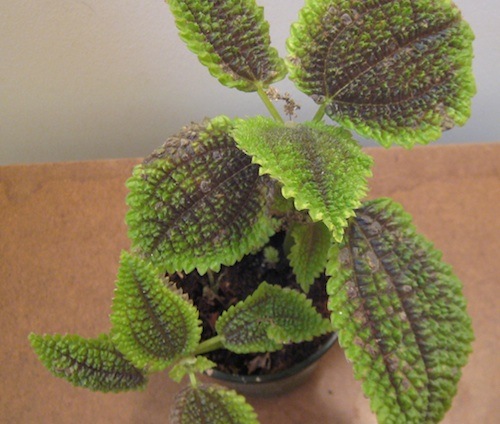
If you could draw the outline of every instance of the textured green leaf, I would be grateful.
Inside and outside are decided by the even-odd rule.
[[[294,243],[288,256],[292,268],[298,282],[303,290],[307,293],[309,288],[325,269],[328,255],[328,251],[332,243],[331,233],[322,222],[307,224],[295,224],[291,229],[291,235],[294,239]]]
[[[249,405],[243,397],[232,390],[228,390],[215,386],[202,385],[195,387],[189,386],[185,388],[177,395],[172,411],[170,419],[170,424],[200,424],[204,423],[211,424],[258,424],[257,416],[251,405]]]
[[[452,272],[451,267],[441,261],[441,254],[430,243],[417,233],[411,222],[411,217],[398,205],[388,199],[379,199],[365,203],[357,212],[346,231],[345,241],[337,248],[333,248],[327,270],[331,276],[328,285],[333,324],[338,331],[340,344],[353,364],[356,377],[363,380],[363,389],[371,401],[371,407],[377,414],[380,423],[438,423],[449,408],[463,367],[471,350],[473,334],[462,291],[462,284]]]
[[[85,339],[76,335],[37,335],[32,333],[29,337],[30,342],[34,350],[44,365],[57,377],[65,379],[74,385],[87,388],[94,391],[111,392],[116,392],[135,389],[142,389],[148,381],[144,372],[132,365],[116,348],[107,335],[102,335],[95,339]]]
[[[253,161],[261,166],[260,174],[269,174],[283,185],[282,193],[285,198],[294,198],[295,207],[299,210],[307,209],[313,221],[322,221],[332,233],[335,240],[340,241],[348,218],[354,215],[354,209],[361,205],[360,200],[366,193],[366,178],[371,175],[371,158],[363,153],[348,131],[321,123],[292,124],[283,125],[262,117],[257,117],[244,121],[240,121],[235,128],[233,135],[239,147],[253,157]]]
[[[176,382],[180,382],[186,374],[202,373],[217,366],[218,365],[207,358],[203,356],[197,356],[195,357],[188,357],[183,359],[174,365],[169,372],[169,377]]]
[[[471,66],[473,33],[454,4],[448,0],[307,0],[287,44],[290,56],[288,64],[291,76],[299,89],[313,97],[318,103],[326,105],[327,114],[333,119],[367,137],[373,138],[387,147],[394,143],[409,147],[416,143],[424,144],[439,138],[443,130],[465,123],[470,114],[471,98],[475,93],[475,85]]]
[[[216,323],[217,333],[223,337],[223,343],[225,348],[236,353],[271,352],[281,349],[284,343],[297,343],[311,340],[315,337],[331,331],[331,324],[318,313],[304,294],[291,289],[269,284],[262,282],[253,294],[230,308],[221,315]]]
[[[126,200],[130,208],[126,218],[133,247],[157,265],[171,273],[182,270],[190,273],[195,267],[202,275],[209,269],[218,271],[221,265],[232,265],[250,252],[263,246],[275,231],[277,221],[271,218],[268,209],[272,200],[272,187],[268,178],[258,176],[258,166],[251,164],[251,159],[236,147],[233,139],[228,133],[232,128],[232,122],[226,117],[218,117],[201,125],[193,124],[185,128],[178,134],[168,139],[162,147],[134,169],[133,176],[126,182],[130,192]]]
[[[113,340],[121,352],[133,363],[140,368],[146,368],[152,371],[162,370],[180,357],[190,354],[197,346],[201,337],[201,328],[198,318],[198,311],[187,298],[166,279],[160,278],[160,272],[150,263],[123,251],[112,308],[111,321],[113,326],[112,331]]]
[[[254,0],[228,0],[224,1],[200,0],[167,0],[175,19],[182,40],[186,42],[189,49],[197,55],[201,63],[207,67],[212,75],[218,79],[223,85],[236,88],[243,91],[255,91],[260,87],[265,87],[272,83],[283,79],[286,74],[286,66],[274,48],[270,47],[269,24],[264,19],[263,8],[258,6]]]

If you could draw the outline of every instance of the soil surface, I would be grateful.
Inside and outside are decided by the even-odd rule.
[[[199,311],[203,325],[202,340],[206,340],[216,335],[215,328],[215,322],[222,312],[254,292],[262,281],[286,287],[294,288],[300,290],[295,278],[282,249],[284,234],[280,233],[272,237],[268,245],[276,249],[279,254],[279,262],[271,263],[266,258],[262,250],[258,254],[245,256],[242,261],[230,267],[222,267],[219,273],[206,274],[201,277],[196,271],[186,275],[178,274],[171,275],[170,279],[190,297]],[[251,354],[236,354],[224,349],[217,350],[206,355],[210,359],[218,364],[217,369],[224,372],[242,375],[259,375],[275,373],[285,369],[305,359],[319,348],[330,335],[325,335],[308,342],[287,345],[279,351],[271,353]],[[322,276],[316,280],[309,290],[308,297],[312,299],[313,304],[323,316],[330,317],[327,308],[326,277]]]

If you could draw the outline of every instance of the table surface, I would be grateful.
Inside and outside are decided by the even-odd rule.
[[[52,377],[41,365],[29,347],[27,337],[29,333],[77,333],[89,338],[109,330],[108,318],[120,252],[129,247],[124,222],[126,189],[124,183],[138,159],[7,166],[0,168],[0,329],[2,336],[0,352],[0,423],[123,423],[166,423],[170,404],[180,386],[168,380],[165,372],[153,375],[145,391],[120,394],[93,393]],[[499,328],[498,321],[500,230],[500,144],[419,147],[410,151],[399,149],[366,149],[375,159],[374,175],[370,182],[370,197],[389,196],[401,203],[413,216],[417,228],[435,243],[463,282],[476,336],[473,354],[464,370],[453,405],[443,421],[448,424],[499,423]],[[285,396],[269,399],[250,398],[263,424],[300,423],[370,424],[377,422],[340,348],[337,344],[322,359],[312,378],[304,385]]]

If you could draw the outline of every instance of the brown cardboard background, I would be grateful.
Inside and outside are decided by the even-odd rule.
[[[51,376],[37,360],[28,345],[27,337],[30,331],[41,333],[78,333],[84,336],[94,336],[109,329],[108,318],[120,251],[128,246],[124,222],[126,189],[124,183],[137,159],[73,163],[9,166],[0,168],[0,329],[1,333],[0,364],[0,423],[166,423],[170,404],[179,386],[169,381],[165,374],[154,374],[145,392],[107,395],[76,388]],[[391,196],[412,213],[418,229],[434,242],[462,280],[476,334],[473,353],[464,371],[457,395],[444,421],[448,424],[500,423],[498,395],[500,391],[498,310],[500,262],[500,144],[416,148],[412,151],[368,149],[376,161],[370,196]],[[298,423],[372,424],[376,421],[339,347],[335,346],[322,360],[314,376],[306,385],[283,397],[270,399],[251,399],[263,424]]]

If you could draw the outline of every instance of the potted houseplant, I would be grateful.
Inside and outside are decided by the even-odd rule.
[[[235,391],[200,383],[196,373],[210,373],[220,356],[270,353],[335,332],[381,423],[432,423],[440,421],[450,405],[474,338],[460,283],[433,245],[417,233],[403,207],[386,198],[364,201],[372,161],[352,137],[350,129],[385,146],[425,144],[439,138],[442,131],[466,122],[475,88],[471,69],[473,33],[454,4],[447,0],[306,0],[287,42],[289,56],[284,61],[270,45],[268,25],[254,0],[167,0],[182,38],[221,84],[247,92],[257,92],[270,114],[238,120],[220,116],[187,126],[137,166],[127,184],[129,209],[126,219],[132,244],[131,252],[122,252],[111,316],[112,331],[91,340],[74,335],[30,335],[30,342],[44,364],[57,376],[93,390],[116,391],[143,388],[150,373],[167,369],[174,381],[189,380],[179,395],[171,415],[172,422],[249,423],[258,421],[252,407]],[[286,77],[286,73],[300,90],[314,99],[319,109],[309,122],[293,122],[297,106],[289,94],[281,94],[270,85]],[[315,290],[328,298],[326,312],[306,296]],[[286,122],[272,101],[284,102]]]

